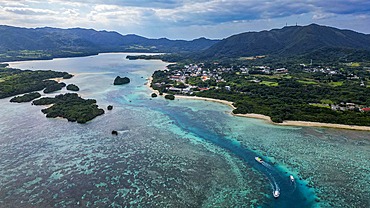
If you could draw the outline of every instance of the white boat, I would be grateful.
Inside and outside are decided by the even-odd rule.
[[[294,178],[293,175],[290,175],[290,178],[292,182],[294,182]]]
[[[278,198],[280,194],[280,193],[277,189],[276,192],[275,190],[273,194],[275,198]]]
[[[257,157],[255,157],[255,160],[259,162],[260,163],[262,163],[263,162],[261,158]]]

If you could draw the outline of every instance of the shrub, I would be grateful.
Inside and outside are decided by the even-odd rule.
[[[173,95],[165,95],[165,99],[174,100],[175,98],[175,96]]]

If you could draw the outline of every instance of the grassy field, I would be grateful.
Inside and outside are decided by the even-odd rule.
[[[297,80],[298,82],[306,84],[319,84],[317,82],[304,80]]]
[[[150,48],[147,48],[140,45],[136,45],[134,46],[130,46],[126,49],[135,50],[133,49],[140,50],[150,50]]]
[[[269,86],[278,86],[278,83],[275,82],[263,81],[259,83],[262,84]]]
[[[355,67],[359,67],[360,65],[360,63],[356,62],[352,63],[344,63],[344,65],[349,66]]]
[[[310,104],[312,106],[320,107],[332,109],[330,108],[332,107],[323,105]]]
[[[272,79],[282,79],[282,77],[278,75],[262,75],[256,74],[258,75],[252,75],[255,77],[264,77]]]
[[[264,55],[260,55],[262,56],[258,56],[244,57],[240,57],[239,60],[253,60],[259,58],[263,58],[266,56]]]
[[[342,86],[343,84],[343,82],[331,82],[330,85],[337,86]]]

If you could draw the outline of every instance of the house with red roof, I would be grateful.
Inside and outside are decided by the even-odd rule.
[[[361,108],[360,111],[363,112],[370,112],[370,108]]]

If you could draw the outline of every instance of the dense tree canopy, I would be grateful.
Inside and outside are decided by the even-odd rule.
[[[120,78],[122,77],[118,76],[117,76],[114,81],[114,85],[119,85],[126,84],[130,83],[130,79],[127,77]]]
[[[15,102],[19,103],[24,102],[29,102],[37,98],[41,97],[41,94],[37,92],[33,92],[31,93],[25,94],[21,96],[17,96],[12,98],[10,101],[11,102]]]
[[[0,99],[3,98],[26,93],[43,90],[43,89],[48,88],[48,92],[58,89],[64,84],[58,84],[56,81],[48,79],[63,77],[69,77],[69,74],[67,72],[45,71],[36,71],[24,70],[8,68],[0,68]]]
[[[42,98],[33,102],[34,105],[41,105],[54,104],[50,107],[41,111],[48,117],[54,118],[59,117],[65,118],[72,122],[76,121],[79,123],[85,123],[91,120],[100,115],[104,114],[104,110],[100,108],[96,105],[96,100],[92,99],[88,99],[86,100],[80,97],[75,93],[68,93],[64,94],[58,95],[53,98]]]
[[[66,89],[72,91],[79,91],[79,87],[77,85],[73,84],[68,84],[70,85],[67,85]]]

